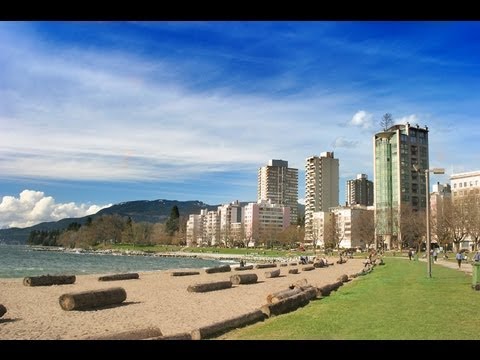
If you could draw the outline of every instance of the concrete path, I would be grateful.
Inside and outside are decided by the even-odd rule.
[[[437,262],[434,262],[434,265],[439,265],[453,269],[456,269],[460,271],[464,271],[466,273],[470,275],[472,275],[473,270],[472,269],[473,267],[471,263],[468,263],[464,261],[462,261],[461,268],[459,269],[456,261],[454,262],[438,258]],[[419,258],[420,261],[426,262],[426,258]]]

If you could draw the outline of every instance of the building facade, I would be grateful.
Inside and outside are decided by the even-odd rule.
[[[358,174],[356,178],[352,180],[348,180],[346,186],[346,200],[347,206],[358,205],[371,206],[373,205],[374,193],[373,188],[374,190],[373,182],[369,180],[367,174]]]
[[[388,248],[401,243],[400,215],[403,206],[409,206],[413,211],[426,210],[426,190],[424,170],[429,168],[428,141],[428,127],[412,126],[408,123],[404,125],[395,125],[384,131],[375,134],[373,138],[374,170],[374,193],[376,236],[377,245],[381,245]]]
[[[272,203],[279,204],[290,207],[291,219],[291,224],[296,224],[298,211],[298,169],[288,167],[288,161],[271,159],[267,165],[258,169],[258,184],[257,201],[266,201],[270,200]]]
[[[305,242],[312,242],[313,220],[313,213],[320,211],[328,211],[330,207],[335,207],[339,205],[339,160],[334,158],[334,152],[324,152],[319,156],[312,156],[306,159],[306,178],[305,201]]]
[[[290,207],[264,200],[256,203],[249,203],[244,208],[244,225],[246,241],[248,241],[248,246],[252,246],[260,244],[267,244],[276,241],[279,234],[289,226],[291,222]]]
[[[463,196],[472,195],[480,195],[480,171],[473,171],[471,172],[466,172],[462,173],[452,174],[450,178],[450,183],[452,194],[453,199]]]

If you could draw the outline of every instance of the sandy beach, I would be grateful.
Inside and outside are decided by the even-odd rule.
[[[169,271],[161,271],[140,273],[140,279],[105,282],[98,281],[98,277],[103,274],[77,276],[75,284],[33,287],[23,286],[23,278],[0,279],[0,303],[6,306],[7,312],[0,320],[0,339],[82,339],[149,327],[158,327],[166,336],[184,332],[189,332],[200,327],[241,315],[257,309],[266,303],[266,297],[270,293],[286,289],[291,283],[304,278],[313,285],[320,286],[333,282],[342,274],[350,275],[363,269],[363,259],[349,259],[347,263],[321,268],[306,272],[301,271],[301,266],[293,266],[281,267],[281,276],[277,278],[265,278],[265,272],[273,269],[256,269],[240,272],[232,270],[231,272],[208,274],[201,270],[199,275],[176,277],[171,276]],[[84,311],[63,311],[59,304],[59,297],[66,293],[108,288],[121,287],[126,290],[127,298],[123,304],[115,307]],[[259,283],[247,285],[235,285],[229,289],[203,293],[191,293],[186,290],[188,286],[197,283],[214,281],[229,280],[230,276],[239,273],[257,273]],[[288,274],[288,269],[299,267],[299,275]],[[331,261],[338,260],[332,257]]]

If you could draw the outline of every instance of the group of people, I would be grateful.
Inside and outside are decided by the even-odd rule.
[[[459,270],[461,267],[462,260],[467,260],[467,257],[459,250],[456,255],[456,258],[458,265]],[[472,259],[475,263],[480,263],[480,251],[476,251]]]

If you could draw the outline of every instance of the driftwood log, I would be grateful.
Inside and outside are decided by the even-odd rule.
[[[6,307],[4,305],[0,304],[0,317],[2,317],[7,311]]]
[[[191,335],[192,334],[188,333],[184,332],[185,333],[178,333],[170,335],[146,339],[149,340],[192,340]]]
[[[257,264],[255,267],[256,269],[271,268],[277,267],[277,264],[273,263],[270,263],[266,264]]]
[[[293,268],[295,269],[289,269],[288,272],[290,274],[298,274],[298,268]]]
[[[62,309],[67,311],[76,310],[92,309],[109,305],[119,304],[126,300],[127,295],[125,290],[120,287],[112,288],[64,294],[59,297],[59,302]]]
[[[220,266],[214,267],[205,269],[205,272],[209,274],[214,273],[226,272],[230,272],[231,270],[231,269],[230,265],[222,265]]]
[[[295,266],[299,265],[295,262],[293,262],[288,264],[291,266]]]
[[[264,305],[259,309],[268,317],[274,315],[278,315],[292,311],[297,309],[308,304],[309,300],[306,294],[303,291],[297,294],[286,298],[276,303],[268,304]]]
[[[253,273],[249,273],[251,274],[239,274],[233,275],[230,277],[230,281],[231,281],[233,285],[244,284],[252,284],[257,282],[258,278],[257,274]]]
[[[265,272],[265,277],[268,278],[275,278],[280,276],[280,269],[276,269],[278,270],[268,271],[270,272]]]
[[[221,334],[233,329],[241,327],[255,323],[261,321],[265,320],[265,315],[262,311],[258,310],[254,310],[254,311],[229,319],[212,324],[192,331],[191,334],[191,338],[194,340],[199,340],[213,337]]]
[[[253,269],[253,265],[250,265],[246,266],[242,266],[244,267],[240,266],[233,269],[237,271],[251,270]]]
[[[135,279],[139,279],[139,274],[137,273],[125,273],[123,274],[117,274],[102,276],[98,278],[98,281],[113,281],[122,280]]]
[[[311,265],[307,265],[309,266],[304,266],[302,269],[302,271],[310,271],[315,269],[315,267]]]
[[[348,282],[349,278],[348,275],[344,274],[342,275],[336,279],[338,280],[336,281],[347,282]]]
[[[220,281],[216,282],[204,283],[199,283],[188,286],[187,291],[190,292],[206,292],[213,291],[230,288],[232,287],[232,282],[230,281]]]
[[[323,296],[329,296],[332,291],[336,291],[339,287],[343,285],[343,282],[339,281],[336,282],[331,284],[328,284],[318,289],[322,297]]]
[[[297,288],[295,287],[300,287],[307,286],[308,284],[308,282],[306,278],[301,279],[289,285],[289,288],[292,289]]]
[[[289,264],[285,263],[280,263],[279,266],[281,267],[285,267]]]
[[[85,340],[139,340],[159,337],[163,335],[160,329],[155,327],[148,327],[150,328],[139,329],[110,334],[106,335],[94,336],[86,338]]]
[[[298,288],[293,288],[295,289],[290,289],[277,292],[267,295],[267,304],[276,303],[284,299],[301,293],[303,291],[302,290]]]
[[[170,273],[172,277],[173,276],[187,276],[194,275],[198,275],[201,273],[198,271],[174,271]]]
[[[25,277],[22,283],[26,286],[49,286],[54,285],[73,284],[76,280],[76,275],[41,275],[43,276],[29,277]]]

